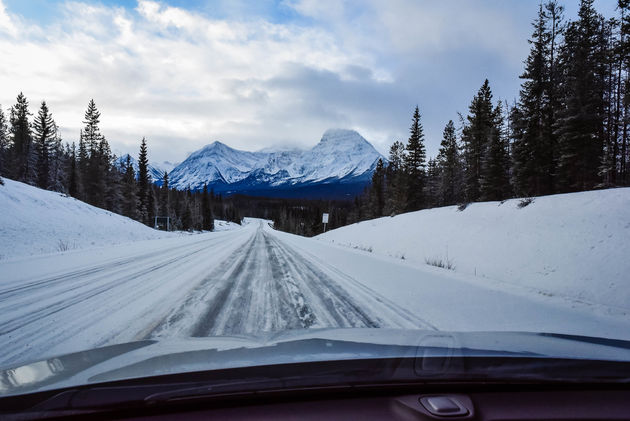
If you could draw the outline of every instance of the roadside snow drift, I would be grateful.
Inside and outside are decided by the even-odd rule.
[[[0,259],[5,259],[31,255],[43,254],[82,248],[117,244],[132,241],[162,238],[173,234],[157,231],[129,218],[98,208],[59,193],[44,190],[19,182],[4,178],[5,183],[0,189]]]
[[[425,210],[362,222],[337,229],[315,237],[319,240],[405,260],[410,263],[450,262],[458,273],[470,275],[471,282],[497,286],[497,281],[505,287],[517,286],[545,296],[559,295],[584,304],[603,305],[616,312],[626,313],[630,307],[630,188],[614,189],[539,197],[522,208],[522,199],[514,199],[503,202],[472,203],[463,212],[454,206]]]

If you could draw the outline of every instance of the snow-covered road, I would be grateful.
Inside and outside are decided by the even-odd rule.
[[[599,314],[591,309],[558,299],[485,287],[449,271],[430,267],[415,266],[399,260],[377,256],[275,231],[262,221],[255,221],[237,230],[137,242],[123,245],[0,262],[0,366],[109,344],[152,338],[253,334],[263,331],[332,327],[387,327],[458,330],[527,330],[599,335],[629,338],[630,319],[624,315]]]

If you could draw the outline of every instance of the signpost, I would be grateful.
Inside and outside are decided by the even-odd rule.
[[[326,225],[328,222],[329,218],[329,214],[327,213],[323,213],[323,216],[322,221],[324,225],[324,232],[326,232]]]
[[[170,231],[170,217],[156,216],[155,215],[155,219],[154,228],[156,229]]]

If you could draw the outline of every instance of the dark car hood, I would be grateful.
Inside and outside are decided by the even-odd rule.
[[[446,375],[453,364],[448,365],[448,359],[476,357],[520,357],[550,359],[615,361],[630,362],[630,342],[618,340],[546,333],[498,332],[468,332],[464,333],[389,329],[311,329],[247,336],[169,339],[165,340],[147,340],[103,347],[0,369],[0,396],[14,395],[44,390],[164,375],[245,367],[325,361],[407,358],[415,359],[416,375],[420,378]]]

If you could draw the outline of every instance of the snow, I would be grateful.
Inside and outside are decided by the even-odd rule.
[[[455,273],[465,275],[468,281],[485,287],[548,297],[561,297],[574,304],[595,307],[604,312],[627,314],[630,310],[630,255],[627,248],[630,243],[630,188],[614,189],[539,197],[525,207],[519,207],[520,199],[514,199],[503,202],[472,203],[463,212],[452,206],[409,213],[362,222],[330,231],[317,237],[317,241],[368,251],[375,255],[392,257],[423,266],[427,259],[450,260],[455,266]]]
[[[309,150],[287,149],[274,150],[269,148],[256,152],[241,151],[231,148],[223,143],[216,141],[193,153],[170,173],[171,186],[181,189],[202,187],[204,183],[221,182],[232,184],[253,176],[258,182],[269,183],[274,186],[322,181],[332,179],[342,179],[346,177],[357,177],[372,171],[381,155],[357,131],[341,129],[329,129],[323,135],[319,143]]]
[[[40,189],[29,185],[4,178],[5,184],[0,187],[0,260],[32,255],[51,253],[69,250],[118,244],[133,241],[170,237],[176,234],[155,230],[129,218],[92,206],[68,196],[55,192]]]
[[[324,328],[384,328],[459,331],[517,331],[550,332],[630,340],[630,315],[628,311],[628,262],[622,248],[628,244],[630,188],[538,198],[532,204],[519,210],[516,202],[471,204],[463,213],[451,207],[378,219],[335,230],[316,238],[305,238],[273,230],[271,221],[246,217],[241,225],[216,220],[220,232],[181,235],[154,231],[133,221],[57,194],[5,179],[6,186],[0,187],[0,233],[2,251],[23,257],[0,260],[0,366],[8,366],[90,348],[145,339],[170,340],[211,336],[233,345],[235,337]],[[57,236],[69,233],[99,247],[52,253]],[[453,271],[424,264],[425,257],[438,257],[447,244],[457,268]],[[47,245],[46,254],[30,256],[34,245]],[[539,272],[553,263],[556,271]]]
[[[242,226],[234,222],[226,221],[215,219],[214,222],[214,232],[228,231],[238,229],[242,228],[240,227]]]
[[[368,327],[460,331],[517,331],[554,332],[630,339],[630,317],[623,315],[600,314],[589,307],[535,294],[518,294],[499,288],[470,282],[470,276],[276,231],[265,221],[249,219],[240,228],[228,231],[141,241],[114,246],[0,262],[0,341],[3,345],[0,367],[95,347],[143,339],[174,340],[191,337],[256,335],[264,333],[311,328],[364,328]]]

